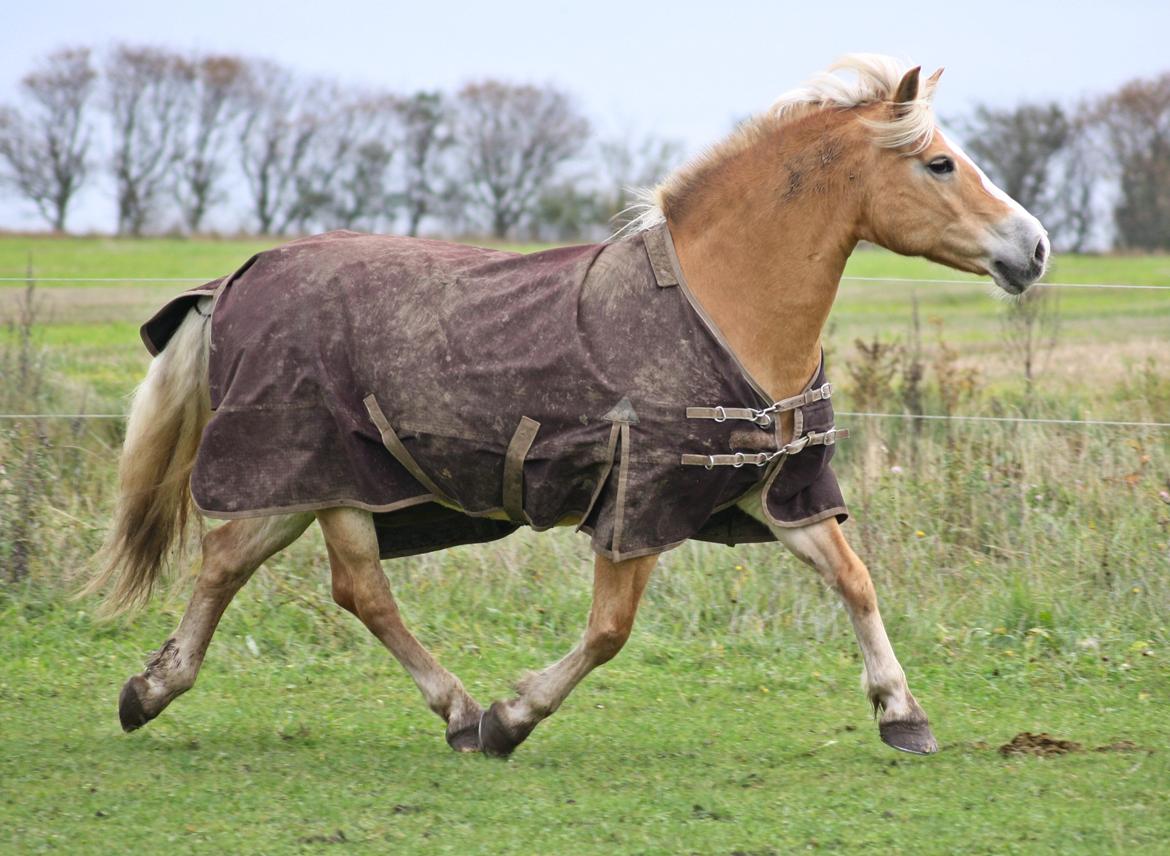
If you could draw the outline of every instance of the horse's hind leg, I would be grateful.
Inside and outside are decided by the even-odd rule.
[[[584,636],[575,648],[561,660],[521,681],[517,697],[507,702],[495,702],[484,716],[480,732],[481,750],[488,755],[506,756],[529,735],[539,722],[553,713],[582,679],[595,668],[616,656],[629,637],[641,597],[657,560],[657,554],[616,563],[600,555],[595,560],[593,603]]]
[[[124,730],[131,731],[154,719],[173,699],[192,687],[214,631],[227,605],[261,563],[296,540],[313,520],[313,514],[295,514],[231,521],[206,533],[202,543],[202,567],[186,610],[176,631],[150,659],[144,672],[129,679],[122,690],[119,702],[119,716]]]
[[[325,537],[332,570],[334,596],[339,604],[356,615],[384,644],[411,675],[430,708],[447,722],[446,740],[455,751],[475,751],[479,748],[478,729],[482,709],[465,690],[459,679],[443,668],[405,627],[381,565],[376,534],[371,515],[367,512],[349,508],[337,508],[319,512],[318,519]]]

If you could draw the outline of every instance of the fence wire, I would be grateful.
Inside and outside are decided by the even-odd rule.
[[[840,417],[943,421],[983,423],[1026,424],[1126,428],[1170,429],[1170,422],[1121,421],[1115,420],[1086,420],[997,416],[930,414],[917,414],[882,412],[834,411]],[[129,414],[43,413],[0,413],[0,420],[26,420],[49,419],[82,420],[125,420]]]
[[[979,423],[1025,424],[1152,429],[1170,429],[1170,422],[1156,422],[1105,420],[1085,420],[1025,417],[838,411],[838,415],[846,417]],[[57,283],[204,283],[222,277],[30,277],[2,276],[0,283],[52,282]],[[978,280],[887,277],[843,276],[841,281],[961,286],[988,286],[990,282]],[[125,420],[128,414],[108,413],[2,413],[0,420],[66,419],[71,420]],[[1118,283],[1038,283],[1035,287],[1053,288],[1170,291],[1170,285],[1149,285]]]
[[[222,279],[223,275],[202,277],[44,277],[35,275],[31,278],[26,276],[0,276],[0,283],[103,283],[191,283],[200,284]],[[992,286],[990,280],[936,279],[888,277],[842,276],[841,282],[865,282],[963,286]],[[1044,282],[1035,284],[1032,288],[1061,288],[1170,291],[1170,285],[1151,285],[1116,283],[1071,283]]]

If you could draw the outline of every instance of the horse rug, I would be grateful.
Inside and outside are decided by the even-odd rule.
[[[591,535],[594,550],[616,561],[666,550],[692,538],[731,544],[776,540],[770,529],[735,506],[754,489],[764,490],[763,513],[776,526],[798,526],[847,512],[829,463],[837,436],[823,363],[799,397],[776,403],[751,379],[687,288],[666,224],[619,240],[525,255],[436,241],[339,231],[299,240],[256,255],[230,276],[179,295],[142,327],[143,341],[154,355],[160,352],[195,301],[211,295],[210,388],[212,415],[205,429],[190,483],[195,503],[205,515],[231,519],[352,505],[373,512],[384,559],[499,538],[526,524],[538,530],[571,523]],[[793,411],[793,434],[782,438],[779,412]]]

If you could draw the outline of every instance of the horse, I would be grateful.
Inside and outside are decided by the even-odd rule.
[[[847,55],[647,192],[644,208],[625,233],[592,248],[547,251],[528,256],[474,250],[456,244],[341,234],[257,256],[229,279],[192,293],[144,336],[157,353],[133,399],[119,469],[121,483],[105,563],[87,589],[104,590],[113,610],[143,602],[182,541],[193,511],[228,519],[202,536],[202,565],[178,628],[119,693],[119,719],[127,732],[156,718],[179,695],[192,688],[219,618],[259,565],[294,542],[316,520],[324,535],[336,604],[354,614],[392,652],[444,724],[453,750],[507,756],[555,711],[586,674],[618,655],[629,635],[659,553],[673,545],[634,531],[638,514],[695,519],[674,534],[698,537],[715,526],[781,543],[840,595],[862,652],[862,684],[878,723],[879,739],[897,750],[928,755],[939,748],[881,622],[874,584],[842,528],[835,481],[811,510],[785,516],[765,490],[811,461],[808,483],[824,485],[835,426],[804,431],[831,393],[821,367],[820,340],[849,255],[862,241],[990,278],[1005,293],[1020,295],[1044,273],[1051,246],[1042,224],[990,180],[935,122],[932,103],[942,70],[923,80],[920,69],[877,55]],[[263,282],[318,295],[344,280],[348,262],[381,252],[413,283],[421,271],[490,269],[493,283],[459,291],[460,300],[502,293],[487,320],[505,333],[492,348],[511,348],[533,330],[512,307],[564,296],[559,271],[578,270],[586,283],[605,269],[603,294],[591,287],[562,305],[569,316],[625,290],[683,320],[686,348],[674,343],[678,361],[695,346],[742,400],[658,401],[645,390],[622,398],[604,417],[599,408],[570,427],[590,435],[585,463],[525,462],[543,419],[524,416],[505,453],[483,466],[503,482],[503,502],[462,500],[439,471],[465,465],[460,457],[449,468],[416,457],[453,448],[393,425],[396,403],[371,394],[363,401],[372,423],[334,405],[321,425],[342,424],[338,434],[301,444],[327,471],[342,470],[345,456],[363,455],[372,497],[313,494],[272,499],[233,448],[265,440],[264,407],[227,407],[240,375],[262,386],[274,363],[245,349],[222,353],[249,294],[265,295]],[[381,520],[397,520],[393,556],[504,535],[520,526],[588,525],[595,547],[592,605],[581,639],[563,658],[518,682],[514,696],[484,709],[405,627],[380,561],[388,554]],[[432,336],[410,338],[421,290],[365,305],[365,313],[392,319],[386,334],[402,338],[393,360],[417,357],[424,350],[423,393],[438,400],[446,393],[443,364],[464,348],[441,303],[428,308]],[[673,361],[644,358],[662,321],[654,311],[584,362],[669,374]],[[253,297],[251,322],[272,309],[266,334],[248,341],[281,339],[280,323],[301,323],[299,336],[342,323],[322,297],[319,317],[310,307],[277,310]],[[639,457],[637,444],[655,431],[653,413],[701,448]],[[505,383],[490,351],[463,367],[488,386]],[[553,496],[582,496],[543,514],[530,500],[546,483]],[[284,429],[304,433],[318,430],[311,404]],[[424,535],[437,519],[455,533],[445,538],[412,540],[414,520]],[[378,480],[411,482],[390,504]],[[718,455],[730,434],[756,443]],[[338,352],[352,357],[362,342],[343,342]],[[333,394],[317,379],[313,403]],[[539,287],[513,281],[543,271]]]

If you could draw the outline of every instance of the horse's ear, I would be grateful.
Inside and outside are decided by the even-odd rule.
[[[901,80],[891,100],[894,103],[901,104],[913,102],[917,99],[919,91],[919,82],[921,66],[917,66],[907,71]]]
[[[940,68],[928,77],[922,86],[922,97],[927,100],[931,100],[935,92],[938,83],[943,73],[944,69]]]

